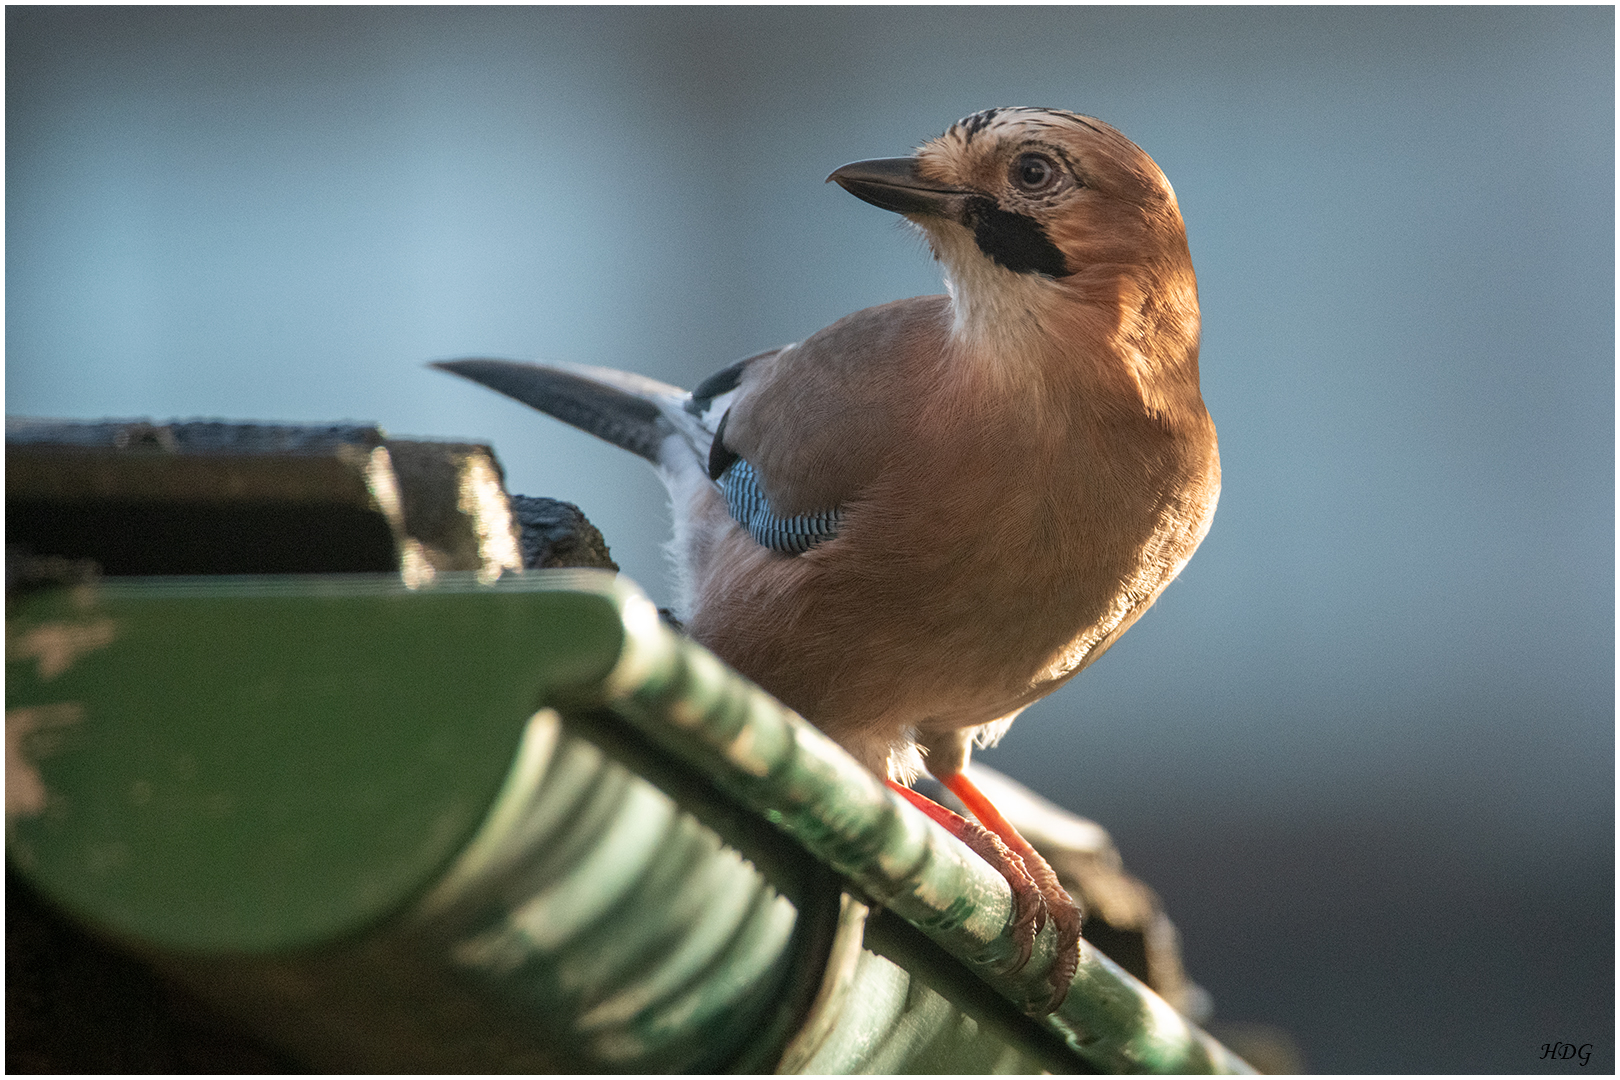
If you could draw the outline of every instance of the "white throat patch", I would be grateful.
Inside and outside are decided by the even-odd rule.
[[[980,250],[971,233],[959,224],[938,224],[928,231],[929,239],[945,271],[945,285],[951,299],[953,316],[951,337],[976,349],[984,349],[999,357],[1024,354],[1048,333],[1047,312],[1065,301],[1065,293],[1055,281],[1037,274],[1015,272],[995,263]]]

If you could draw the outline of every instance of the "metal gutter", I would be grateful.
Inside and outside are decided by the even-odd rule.
[[[832,742],[663,623],[638,589],[606,572],[563,571],[502,576],[444,572],[415,590],[393,575],[107,580],[7,599],[8,859],[51,902],[155,963],[319,1068],[403,1071],[1244,1071],[1245,1065],[1086,943],[1069,1000],[1057,1015],[1030,1021],[1017,1005],[1038,996],[1052,946],[1044,933],[1026,970],[1007,976],[1006,883],[930,821],[890,793]]]

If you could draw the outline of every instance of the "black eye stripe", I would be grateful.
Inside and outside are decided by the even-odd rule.
[[[1039,222],[1029,216],[1003,210],[992,200],[980,196],[967,200],[962,223],[973,230],[976,244],[985,255],[1001,266],[1018,273],[1035,273],[1055,278],[1068,276],[1069,270],[1062,253],[1052,242]]]

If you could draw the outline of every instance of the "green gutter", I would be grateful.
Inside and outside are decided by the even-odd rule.
[[[440,574],[433,586],[410,591],[395,577],[127,579],[12,598],[7,611],[8,858],[41,892],[84,922],[132,947],[320,1067],[408,1070],[860,1070],[1243,1071],[1243,1064],[1087,944],[1068,1000],[1058,1015],[1030,1022],[1013,1006],[1040,997],[1052,946],[1044,932],[1025,971],[1006,975],[1008,890],[1002,879],[803,721],[662,624],[644,595],[607,573],[550,572],[479,584],[471,574]]]
[[[1016,1004],[1044,1001],[1050,992],[1043,977],[1053,958],[1051,927],[1041,931],[1031,961],[1015,975],[1003,972],[1015,949],[1006,928],[1012,900],[1005,880],[927,817],[905,803],[827,737],[753,685],[735,675],[705,649],[664,629],[649,600],[627,591],[618,597],[626,634],[624,650],[613,672],[598,684],[575,689],[582,701],[607,705],[669,751],[698,768],[752,811],[763,815],[875,900],[919,929]],[[1249,1072],[1239,1060],[1106,957],[1082,941],[1079,968],[1064,1006],[1048,1021],[1083,1059],[1110,1072]]]

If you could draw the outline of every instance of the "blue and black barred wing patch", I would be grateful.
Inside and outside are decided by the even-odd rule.
[[[783,518],[773,512],[751,465],[745,460],[737,459],[726,470],[719,481],[731,516],[746,528],[757,543],[773,551],[799,555],[819,543],[837,536],[843,513],[838,509],[812,514]]]

